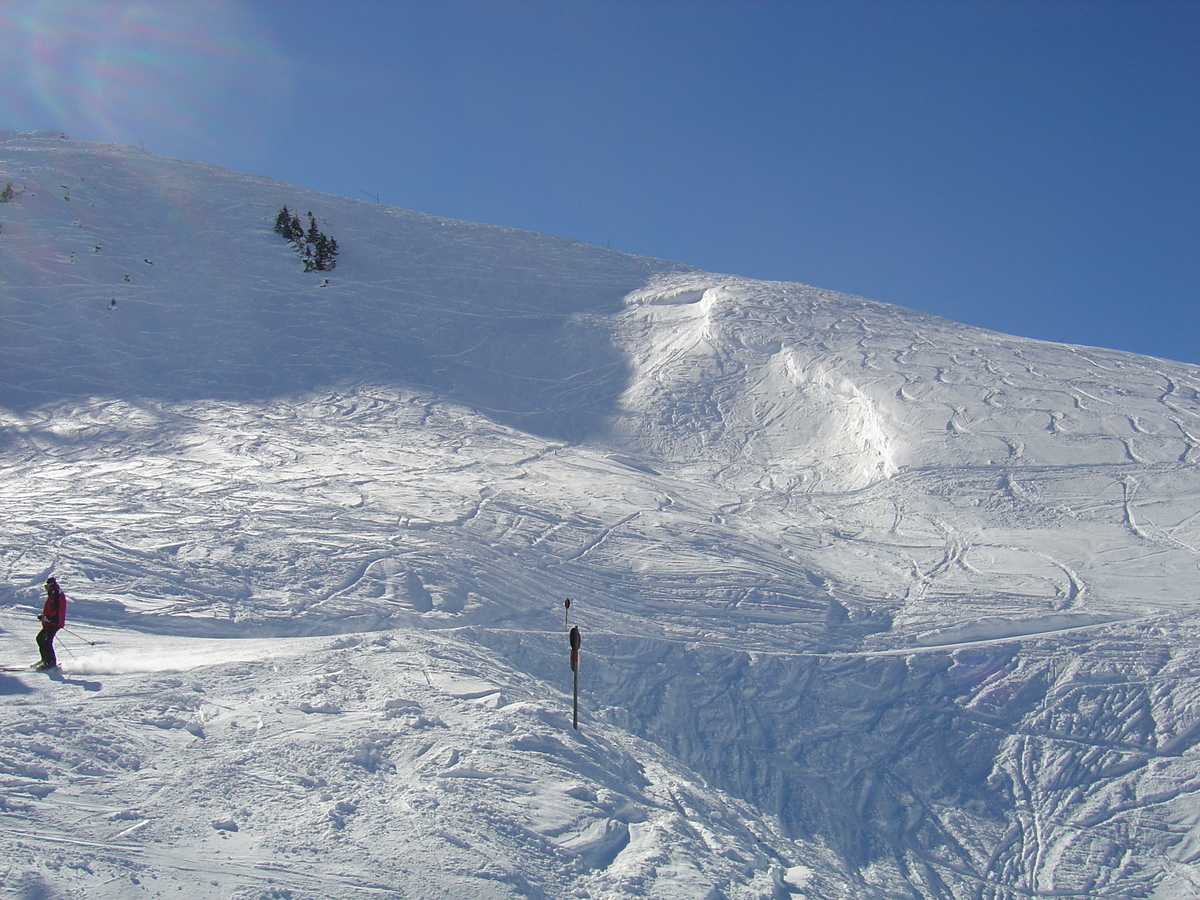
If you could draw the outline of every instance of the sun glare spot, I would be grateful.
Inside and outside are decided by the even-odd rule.
[[[169,3],[128,0],[17,0],[0,4],[0,30],[6,37],[0,48],[0,84],[10,104],[8,128],[36,129],[58,127],[79,138],[137,144],[152,139],[154,153],[205,158],[221,145],[240,142],[251,156],[274,125],[289,116],[292,102],[292,68],[266,29],[257,23],[242,0],[173,0]]]

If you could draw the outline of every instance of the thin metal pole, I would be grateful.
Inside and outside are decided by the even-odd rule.
[[[65,649],[73,658],[77,658],[76,655],[66,643],[60,641],[59,644],[60,648]],[[65,630],[64,628],[59,630]],[[57,635],[54,636],[57,638]]]

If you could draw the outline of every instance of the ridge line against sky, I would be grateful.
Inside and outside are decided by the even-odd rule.
[[[0,7],[0,89],[7,102],[0,130],[62,129],[74,139],[131,143],[157,154],[200,160],[311,189],[467,220],[537,231],[751,278],[806,282],[1022,336],[1111,347],[1200,364],[1200,52],[1200,0],[971,0],[824,0],[820,2],[656,0],[386,2],[374,0],[11,0]]]

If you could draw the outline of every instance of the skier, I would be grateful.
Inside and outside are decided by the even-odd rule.
[[[65,625],[66,597],[53,576],[45,582],[46,598],[42,612],[38,617],[43,626],[36,639],[42,661],[34,668],[41,670],[57,668],[57,663],[53,647],[53,641],[57,631]]]

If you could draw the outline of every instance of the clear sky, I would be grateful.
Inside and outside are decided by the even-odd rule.
[[[120,141],[310,188],[456,218],[539,231],[749,277],[807,282],[1014,334],[1119,348],[1200,364],[1200,0],[950,0],[636,0],[437,0],[1,0],[0,13],[0,130],[58,128],[75,139]]]

